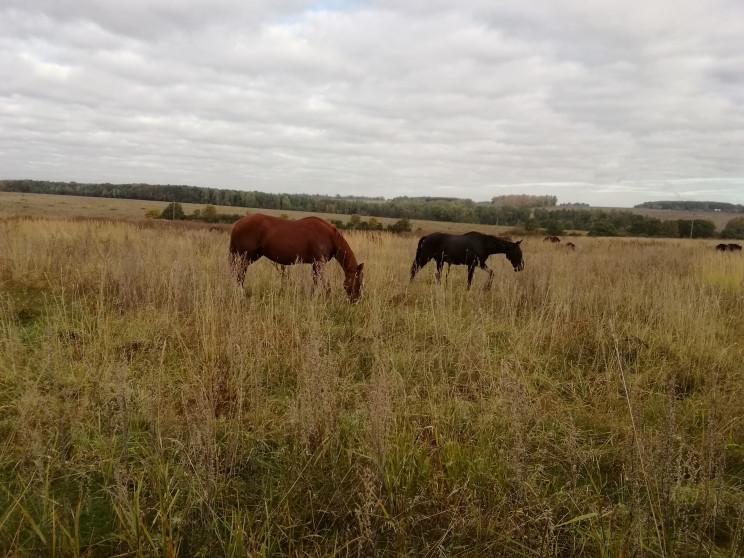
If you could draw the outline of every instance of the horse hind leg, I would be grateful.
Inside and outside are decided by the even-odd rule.
[[[317,289],[319,282],[322,287],[325,294],[329,295],[331,290],[330,285],[324,272],[324,262],[317,261],[312,263],[313,277],[313,290]]]
[[[248,266],[250,263],[249,259],[243,254],[232,253],[230,259],[230,265],[233,273],[239,286],[243,286]]]

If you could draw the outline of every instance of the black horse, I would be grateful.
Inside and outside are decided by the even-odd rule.
[[[436,279],[440,281],[444,263],[468,266],[468,290],[471,286],[474,271],[477,266],[490,273],[486,288],[490,288],[494,272],[486,266],[486,261],[491,254],[504,253],[514,268],[514,272],[524,270],[524,262],[520,245],[521,241],[511,242],[489,235],[476,232],[469,232],[462,235],[453,235],[442,233],[435,233],[422,237],[419,242],[415,258],[411,268],[411,281],[415,277],[416,273],[433,258],[437,264]]]
[[[738,251],[742,250],[742,248],[739,244],[731,243],[729,244],[719,244],[716,246],[716,250],[721,251]]]

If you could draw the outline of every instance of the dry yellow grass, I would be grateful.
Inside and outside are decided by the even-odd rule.
[[[526,270],[515,274],[502,256],[493,256],[494,289],[484,291],[485,274],[477,271],[473,291],[465,291],[465,269],[454,266],[446,284],[435,285],[431,266],[407,281],[417,240],[392,236],[347,235],[365,269],[366,291],[359,305],[347,304],[337,264],[327,265],[332,294],[312,293],[309,266],[290,267],[285,278],[266,260],[250,266],[244,290],[234,285],[227,268],[227,233],[140,224],[23,219],[0,222],[0,386],[0,554],[19,556],[123,555],[128,556],[735,556],[744,553],[744,370],[744,257],[718,253],[704,241],[578,239],[576,252],[528,238],[524,245]]]

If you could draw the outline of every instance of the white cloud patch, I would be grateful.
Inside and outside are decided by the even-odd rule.
[[[598,205],[630,205],[659,197],[744,202],[744,56],[740,47],[744,29],[744,6],[736,0],[625,1],[541,0],[507,5],[479,0],[454,3],[437,0],[357,2],[240,2],[236,0],[139,0],[123,4],[92,0],[8,0],[0,12],[0,177],[113,182],[178,183],[273,191],[385,195],[457,195],[482,200],[507,191],[557,195],[560,201],[583,201]]]

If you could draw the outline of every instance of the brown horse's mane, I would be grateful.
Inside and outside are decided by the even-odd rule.
[[[346,273],[356,272],[358,264],[357,260],[349,244],[334,225],[328,223],[329,226],[332,227],[335,247],[334,256]]]
[[[358,262],[353,251],[348,243],[336,226],[326,220],[316,216],[309,216],[302,219],[310,219],[321,223],[327,227],[332,231],[334,242],[334,251],[333,256],[338,262],[347,274],[357,271]]]

